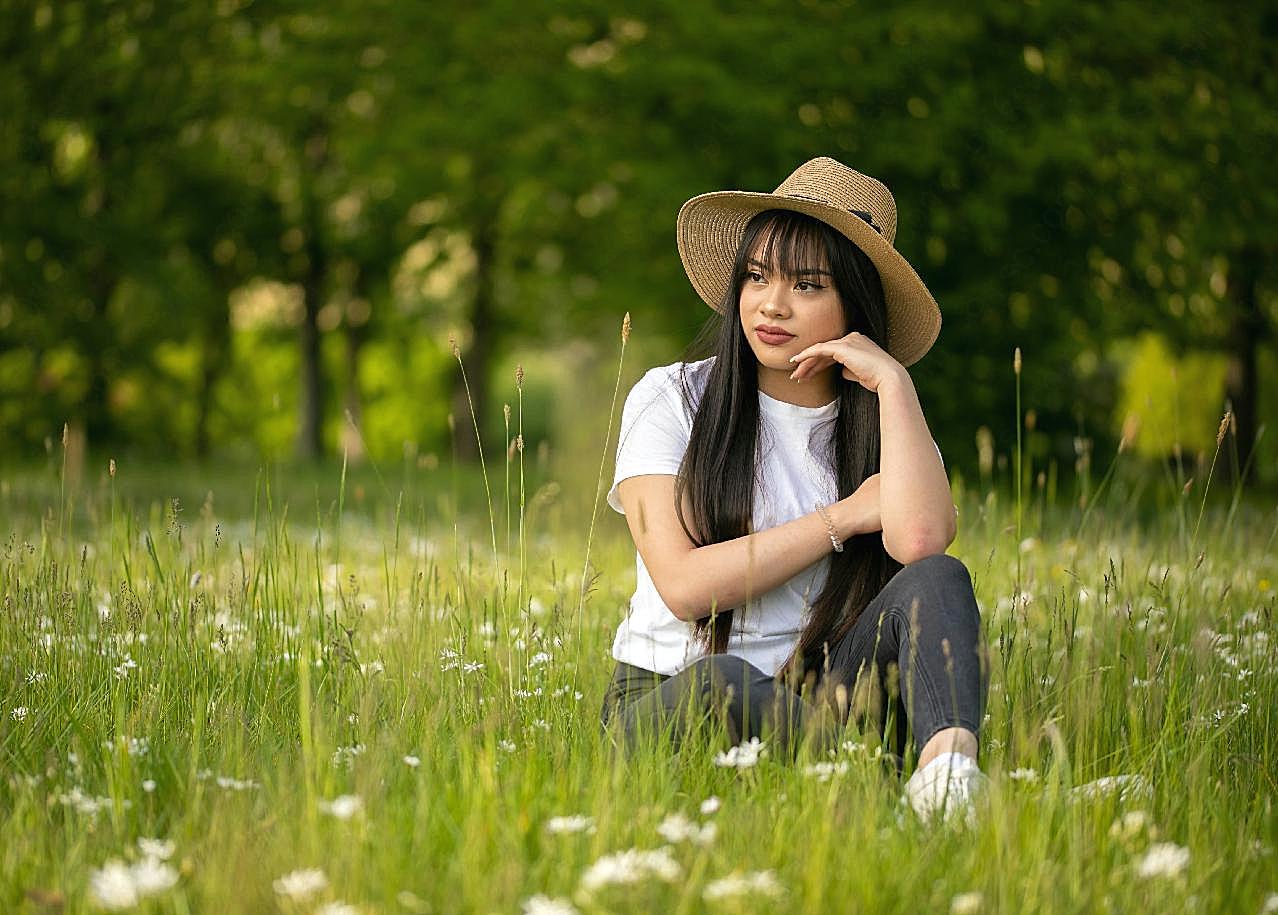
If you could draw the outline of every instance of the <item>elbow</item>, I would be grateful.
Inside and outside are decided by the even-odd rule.
[[[692,606],[691,595],[686,594],[684,589],[660,585],[654,579],[654,585],[664,604],[676,618],[684,622],[693,622],[697,617]]]
[[[882,539],[885,550],[893,559],[905,565],[918,561],[929,556],[944,553],[955,536],[951,528],[946,530],[921,531],[897,538],[890,538],[885,531]]]

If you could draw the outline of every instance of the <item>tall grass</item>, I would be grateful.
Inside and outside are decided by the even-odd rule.
[[[671,757],[658,746],[614,757],[599,732],[597,709],[612,667],[608,649],[633,585],[633,547],[622,523],[594,532],[599,486],[581,496],[586,512],[525,513],[520,446],[519,602],[505,600],[512,541],[497,542],[489,496],[489,532],[461,514],[456,486],[406,485],[374,504],[354,502],[345,465],[300,503],[279,496],[289,482],[269,473],[219,480],[200,511],[174,505],[166,484],[139,498],[127,462],[43,497],[37,476],[8,473],[0,499],[0,671],[0,911],[93,911],[110,860],[137,866],[147,859],[139,838],[170,839],[173,883],[138,902],[152,911],[308,911],[340,899],[366,912],[518,911],[541,893],[585,911],[1259,911],[1278,886],[1278,752],[1274,542],[1278,512],[1239,497],[1208,499],[1209,472],[1192,532],[1174,508],[1143,524],[1127,508],[1135,480],[1120,466],[1083,506],[1046,502],[1022,519],[1019,457],[1012,519],[993,490],[961,493],[960,536],[951,549],[971,570],[992,652],[981,763],[992,779],[988,805],[974,828],[930,829],[902,813],[898,784],[874,757],[875,737],[850,727],[836,759],[783,762],[766,753],[752,769],[716,767],[721,731]],[[671,844],[672,865],[620,886],[587,878],[601,857]],[[303,867],[322,870],[324,886],[302,900],[277,891],[276,880]],[[672,841],[671,813],[718,827],[709,842]],[[1125,793],[1079,787],[1114,775],[1138,776]],[[228,515],[215,507],[251,488],[250,510]],[[725,876],[770,871],[736,897]],[[586,817],[576,832],[548,828],[568,814]],[[1168,505],[1183,505],[1178,481],[1164,481]]]

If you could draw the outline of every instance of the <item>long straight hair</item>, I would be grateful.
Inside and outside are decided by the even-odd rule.
[[[740,323],[739,296],[748,271],[747,260],[759,245],[758,259],[779,275],[792,276],[800,269],[827,265],[842,305],[845,333],[858,331],[886,350],[886,306],[880,277],[872,261],[854,243],[822,221],[792,210],[764,210],[749,221],[735,256],[732,279],[721,306],[722,315],[713,315],[690,346],[685,361],[708,350],[715,356],[694,418],[689,443],[676,479],[675,500],[678,517],[689,539],[700,547],[751,534],[756,479],[759,424],[758,364]],[[793,652],[777,672],[777,678],[810,683],[826,668],[829,648],[850,630],[863,610],[902,566],[885,551],[879,531],[849,537],[841,553],[831,553],[828,574]],[[832,466],[841,500],[879,470],[880,432],[877,394],[834,373],[838,405],[830,447],[813,458]],[[725,652],[736,607],[717,607],[693,624],[693,638],[710,654]],[[693,396],[685,374],[681,383],[685,403],[691,411]],[[685,517],[685,497],[692,517]]]

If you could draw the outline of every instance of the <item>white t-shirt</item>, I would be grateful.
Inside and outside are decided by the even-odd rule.
[[[759,391],[760,425],[756,479],[768,482],[754,491],[753,531],[780,525],[838,500],[838,488],[829,455],[839,400],[819,407],[804,407],[777,400]],[[690,438],[693,416],[684,408],[678,372],[686,364],[694,413],[716,356],[707,359],[652,368],[630,390],[623,409],[613,484],[607,496],[610,507],[625,514],[617,495],[617,484],[629,477],[648,474],[677,474]],[[768,675],[774,675],[796,645],[811,608],[825,581],[831,559],[827,555],[774,589],[752,597],[746,608],[735,611],[727,651],[748,661]],[[693,624],[679,620],[662,601],[636,549],[637,583],[627,615],[617,630],[612,652],[615,659],[671,676],[705,653],[692,639]]]

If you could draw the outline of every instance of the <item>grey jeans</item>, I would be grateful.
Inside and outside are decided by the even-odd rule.
[[[808,735],[820,749],[832,746],[850,717],[875,727],[883,737],[884,750],[900,768],[906,744],[906,717],[918,750],[943,727],[963,727],[978,735],[984,712],[988,682],[988,664],[970,575],[966,566],[954,556],[939,554],[905,565],[873,599],[844,638],[830,647],[825,669],[817,672],[817,690],[803,696],[740,657],[723,653],[701,657],[671,677],[619,661],[601,706],[601,726],[617,747],[628,750],[664,731],[677,747],[696,729],[713,722],[723,726],[733,744],[757,736],[791,755]],[[846,702],[833,699],[841,684]]]

